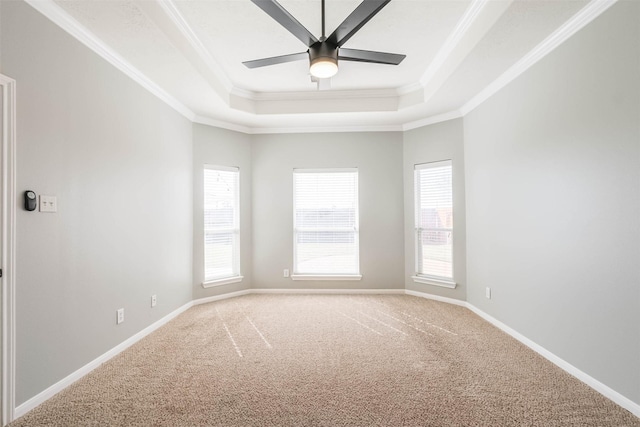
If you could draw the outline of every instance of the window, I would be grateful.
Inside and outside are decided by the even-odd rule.
[[[204,267],[205,287],[237,282],[241,280],[239,256],[239,168],[216,166],[204,166]]]
[[[357,280],[361,278],[359,274],[358,175],[357,169],[296,169],[293,174],[294,182],[294,274],[291,278],[300,280],[311,279],[328,279]]]
[[[416,273],[414,281],[450,287],[456,287],[453,278],[453,209],[452,184],[452,162],[448,160],[439,162],[416,165],[414,173],[415,179],[415,221],[416,243]]]

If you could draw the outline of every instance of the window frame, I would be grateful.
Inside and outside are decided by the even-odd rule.
[[[244,278],[241,273],[240,251],[241,241],[240,212],[240,193],[241,181],[240,168],[220,165],[205,164],[203,167],[203,219],[202,223],[203,227],[203,281],[202,286],[206,288],[240,282]],[[237,174],[234,202],[233,223],[232,227],[225,228],[207,229],[205,221],[206,201],[207,194],[206,175],[207,170],[227,172],[233,172]],[[206,241],[208,232],[231,233],[233,240],[231,267],[231,274],[222,276],[207,277],[206,265],[207,253]]]
[[[413,282],[449,288],[455,288],[457,284],[455,280],[455,247],[454,243],[455,229],[454,189],[453,166],[453,161],[449,159],[424,163],[414,165],[414,221],[415,263],[414,268],[416,274],[412,276]],[[451,227],[420,227],[421,187],[419,181],[420,171],[444,166],[449,166],[451,171],[451,180],[452,222]],[[422,254],[421,234],[428,231],[437,232],[447,232],[451,233],[451,247],[450,251],[451,259],[451,277],[422,273],[420,270]]]
[[[360,269],[360,251],[359,238],[360,234],[359,217],[359,172],[357,167],[355,168],[294,168],[292,176],[293,204],[292,208],[293,214],[293,267],[291,276],[291,280],[361,280],[362,277]],[[301,174],[303,173],[356,173],[356,181],[355,225],[353,230],[347,230],[343,228],[332,228],[314,229],[314,231],[353,231],[356,251],[355,255],[356,261],[357,273],[346,273],[342,272],[330,273],[298,273],[298,257],[297,242],[298,232],[305,231],[296,225],[296,210],[297,206],[296,199],[296,174]]]

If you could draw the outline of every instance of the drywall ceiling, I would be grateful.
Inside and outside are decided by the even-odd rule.
[[[403,130],[461,115],[497,87],[528,67],[612,4],[612,0],[393,0],[366,24],[344,47],[406,54],[406,59],[397,66],[340,61],[340,70],[323,91],[310,79],[307,60],[254,69],[245,68],[242,61],[306,51],[307,47],[249,0],[26,0],[35,8],[117,66],[193,121],[249,132],[272,132],[334,130]],[[321,0],[280,0],[281,5],[318,38],[321,34]],[[326,27],[329,34],[360,4],[361,0],[326,0]]]

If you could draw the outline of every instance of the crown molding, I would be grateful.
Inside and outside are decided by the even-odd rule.
[[[434,59],[430,64],[425,72],[421,77],[419,82],[424,87],[436,74],[444,65],[453,52],[487,4],[490,0],[474,0],[472,4],[468,7],[463,16],[436,55]]]
[[[406,123],[402,126],[402,130],[406,131],[450,120],[463,117],[464,116],[460,110],[454,110],[449,112],[440,114],[411,122]]]
[[[233,89],[233,84],[218,62],[214,58],[209,51],[201,41],[193,29],[184,18],[178,9],[175,3],[171,0],[157,0],[158,4],[184,36],[201,59],[213,73],[214,75],[226,90],[229,94]]]
[[[329,95],[325,92],[316,93],[303,92],[299,93],[288,93],[281,97],[276,94],[265,94],[264,98],[251,100],[240,96],[231,95],[229,101],[229,107],[234,110],[244,112],[259,117],[285,115],[293,115],[293,117],[304,117],[309,114],[362,113],[398,112],[401,99],[390,91],[367,91],[363,97],[353,92],[337,92]],[[295,126],[295,120],[291,123]]]
[[[400,87],[396,89],[396,93],[399,97],[400,96],[406,95],[413,92],[422,90],[424,87],[420,82],[416,82],[414,83],[405,85]]]
[[[383,98],[398,98],[398,91],[394,89],[345,90],[329,91],[280,92],[255,92],[233,88],[232,94],[238,96],[254,101],[308,101],[327,100],[358,99]]]
[[[351,99],[364,98],[362,99],[375,98],[396,98],[422,89],[424,87],[418,82],[391,89],[375,89],[353,90],[314,91],[294,92],[257,92],[236,87],[233,87],[230,91],[230,95],[245,99],[249,101],[301,101],[314,100]]]
[[[223,121],[201,116],[196,116],[193,121],[194,123],[206,125],[251,135],[265,134],[324,133],[339,133],[362,132],[399,132],[403,131],[402,125],[381,125],[377,126],[373,125],[343,126],[333,126],[329,127],[323,126],[316,126],[262,127],[252,127],[239,125],[229,122]]]
[[[196,114],[192,121],[193,123],[206,125],[223,129],[234,131],[241,133],[250,134],[252,133],[252,128],[250,127],[230,122],[202,116]]]
[[[449,77],[454,73],[483,38],[489,34],[499,20],[510,7],[514,0],[489,1],[481,0],[475,0],[466,10],[464,15],[437,54],[434,62],[430,65],[420,81],[424,85],[423,103],[427,103],[446,83]]]
[[[466,115],[477,107],[540,60],[550,53],[581,29],[591,22],[619,0],[593,0],[539,44],[501,75],[460,108],[462,115]]]
[[[402,125],[360,125],[356,126],[332,126],[328,127],[324,126],[315,126],[283,127],[273,127],[251,128],[249,133],[254,134],[268,134],[317,133],[339,133],[362,132],[403,132]]]
[[[95,36],[76,20],[67,13],[52,0],[25,0],[25,2],[104,59],[108,62],[189,120],[193,121],[195,114],[187,107],[156,84],[121,56]]]

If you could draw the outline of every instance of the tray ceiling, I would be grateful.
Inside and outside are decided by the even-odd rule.
[[[341,130],[401,130],[461,115],[498,86],[525,69],[612,4],[616,0],[393,0],[346,43],[344,47],[406,54],[406,59],[398,66],[341,61],[337,75],[330,80],[330,88],[322,90],[310,79],[307,60],[254,69],[245,68],[242,61],[306,51],[302,43],[249,0],[39,0],[27,0],[31,5],[140,82],[193,121],[249,132]],[[281,5],[318,38],[321,34],[321,0],[280,0]],[[361,0],[326,0],[326,28],[328,34],[359,5]]]

